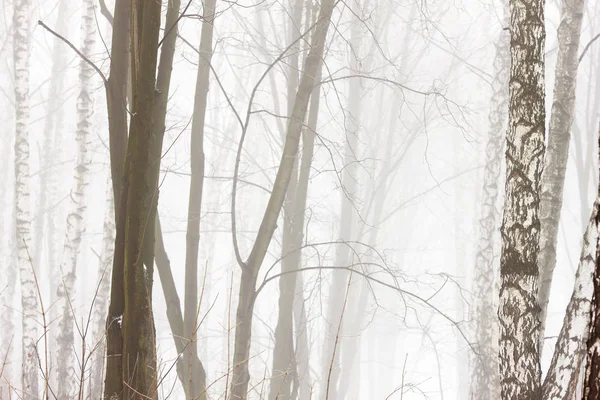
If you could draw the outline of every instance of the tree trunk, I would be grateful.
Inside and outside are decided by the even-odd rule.
[[[121,325],[124,309],[123,286],[124,282],[123,269],[125,220],[122,216],[125,212],[126,198],[121,196],[124,176],[126,176],[125,165],[125,157],[127,145],[127,94],[129,46],[128,40],[129,32],[130,8],[127,0],[115,0],[115,6],[112,38],[110,72],[106,88],[106,93],[109,124],[109,138],[111,173],[114,199],[116,228],[115,249],[111,279],[111,291],[109,309],[106,324],[107,346],[104,395],[104,400],[111,400],[113,393],[119,398],[123,391],[122,374],[122,329]]]
[[[94,112],[93,85],[94,70],[85,60],[81,59],[79,67],[80,89],[77,101],[77,125],[76,134],[77,156],[70,196],[69,210],[67,215],[63,254],[60,270],[62,281],[57,290],[57,301],[56,305],[59,313],[59,321],[57,335],[58,354],[57,361],[57,375],[58,381],[57,394],[59,398],[70,398],[76,394],[77,374],[73,373],[74,357],[74,342],[73,323],[77,316],[73,314],[75,297],[76,267],[81,246],[82,234],[84,230],[84,219],[87,207],[87,188],[89,184],[89,169],[91,162],[91,155],[89,149],[92,133],[92,117]],[[94,3],[90,0],[84,0],[83,5],[83,12],[81,21],[82,41],[82,54],[88,59],[94,52],[96,28],[94,16]]]
[[[43,156],[41,157],[40,186],[38,201],[38,209],[33,230],[36,236],[34,241],[33,262],[37,272],[40,268],[42,257],[43,242],[47,242],[49,248],[52,241],[47,239],[56,233],[48,230],[44,231],[45,225],[50,223],[51,215],[50,208],[57,202],[52,202],[51,195],[56,189],[53,185],[57,179],[56,174],[53,170],[61,158],[62,149],[56,145],[61,145],[62,134],[60,124],[63,118],[63,112],[62,107],[56,104],[66,86],[65,71],[68,62],[64,43],[59,38],[53,37],[51,77],[47,97],[55,101],[49,101],[46,108],[46,116],[44,121],[43,138]],[[58,14],[56,22],[56,31],[65,37],[69,36],[67,18],[69,1],[61,0],[58,4]],[[50,285],[53,281],[52,274],[48,272]],[[50,288],[50,292],[54,294],[56,286]],[[51,305],[55,299],[51,299]],[[49,266],[51,269],[56,266]],[[61,254],[58,250],[56,254]]]
[[[115,326],[114,335],[109,331],[107,348],[111,349],[122,348],[120,366],[121,378],[107,367],[105,398],[113,396],[124,399],[157,398],[157,379],[154,326],[151,301],[152,271],[144,262],[150,257],[144,251],[144,238],[149,229],[154,230],[154,220],[149,217],[156,197],[158,168],[154,168],[152,155],[158,139],[153,134],[152,124],[156,93],[156,73],[161,2],[147,2],[138,0],[131,3],[131,33],[132,89],[133,97],[131,127],[127,145],[122,196],[117,214],[117,235],[111,295],[111,305],[123,305],[121,314],[114,314],[109,309],[109,327]],[[122,284],[114,285],[119,269],[122,274]]]
[[[30,115],[29,96],[29,22],[30,0],[17,0],[14,5],[13,24],[13,44],[15,115],[16,132],[15,147],[15,213],[16,223],[17,257],[20,274],[22,319],[22,387],[24,399],[36,399],[38,395],[38,361],[37,342],[39,338],[37,316],[39,312],[35,273],[30,261],[29,252],[31,241],[30,227],[31,223],[30,175],[29,166],[30,151],[29,144],[29,119]]]
[[[103,316],[108,312],[108,298],[110,291],[110,278],[112,270],[112,266],[114,250],[114,244],[115,218],[113,193],[110,178],[107,183],[107,202],[104,219],[103,227],[102,248],[98,270],[98,289],[94,304],[94,318],[93,333],[94,346],[97,342],[99,346],[92,363],[90,381],[90,392],[93,396],[92,399],[99,399],[102,392],[102,374],[105,363],[104,360],[105,320]]]
[[[293,319],[293,307],[297,275],[288,273],[279,279],[278,317],[274,335],[273,364],[270,383],[269,400],[289,400],[291,395],[291,385],[296,374],[296,364],[294,358]],[[304,211],[296,207],[296,194],[298,187],[298,163],[296,155],[283,206],[283,220],[281,268],[282,273],[288,272],[298,269],[300,262],[300,255],[298,235],[303,232],[297,228],[301,218],[303,225]],[[288,22],[288,44],[290,48],[289,66],[287,73],[287,115],[292,116],[295,94],[298,89],[298,64],[300,47],[297,39],[301,34],[300,30],[302,17],[302,0],[294,0],[290,2],[292,8]]]
[[[49,304],[55,304],[57,300],[57,291],[62,282],[61,278],[60,265],[63,248],[63,231],[59,232],[60,221],[63,217],[62,213],[51,211],[59,201],[62,178],[58,172],[61,163],[63,151],[63,130],[64,112],[62,106],[57,106],[67,84],[67,72],[68,58],[65,45],[60,39],[55,37],[53,43],[53,53],[50,86],[46,98],[55,100],[49,102],[44,125],[44,138],[43,145],[44,153],[38,201],[38,210],[33,230],[35,234],[33,262],[38,272],[42,262],[42,251],[45,245],[46,266],[45,277],[46,286],[49,294]],[[69,0],[62,0],[58,5],[57,32],[66,37],[68,33]],[[58,354],[56,342],[56,332],[52,329],[52,334],[48,335],[48,346],[49,366],[53,371],[57,369]],[[54,306],[47,310],[47,320],[55,321],[58,317],[58,308]],[[58,385],[57,374],[52,373],[49,379],[49,385],[55,389]]]
[[[540,218],[541,226],[539,264],[540,272],[540,281],[539,302],[541,309],[540,352],[543,348],[545,327],[553,273],[556,265],[556,253],[558,230],[562,206],[565,177],[567,166],[571,128],[574,119],[575,93],[577,85],[578,55],[584,6],[584,0],[562,0],[561,10],[562,18],[558,30],[558,56],[555,75],[555,83],[553,101],[550,120],[548,142],[544,170],[542,177]]]
[[[294,214],[298,221],[294,226],[297,231],[294,235],[295,241],[294,248],[299,249],[302,245],[304,237],[304,227],[309,181],[314,151],[314,140],[317,127],[320,101],[320,84],[314,88],[312,93],[307,127],[302,134],[303,148],[295,203],[296,213]],[[307,321],[303,292],[304,287],[301,275],[296,275],[296,293],[293,300],[293,311],[296,330],[296,347],[293,358],[296,365],[295,372],[298,385],[298,395],[300,400],[310,400],[312,393],[312,386],[309,363],[310,354]],[[302,267],[302,254],[299,250],[296,269]],[[320,82],[323,69],[319,68],[315,81]]]
[[[585,243],[590,251],[587,263],[595,266],[592,277],[589,281],[584,283],[585,286],[593,285],[592,310],[592,320],[591,331],[587,340],[587,359],[584,379],[583,400],[596,400],[600,399],[600,262],[600,241],[598,241],[598,230],[600,223],[600,218],[598,202],[600,201],[600,189],[599,192],[599,197],[596,202],[592,218],[590,224],[596,236],[596,242]],[[571,392],[573,394],[577,380],[573,379],[569,383],[573,384]],[[587,304],[590,297],[583,298]],[[590,278],[589,273],[586,278]],[[579,345],[577,350],[581,350]],[[584,310],[589,310],[589,307]]]
[[[258,273],[273,235],[282,206],[298,151],[300,137],[308,106],[310,95],[315,84],[315,77],[321,67],[327,33],[335,2],[331,0],[324,0],[321,4],[321,10],[311,42],[312,46],[306,60],[288,127],[283,153],[271,195],[253,247],[247,262],[242,263],[242,280],[240,286],[240,295],[236,317],[236,327],[233,366],[233,373],[230,392],[232,400],[247,399],[249,381],[248,360],[250,351],[252,316],[255,297],[255,286]],[[232,218],[236,217],[232,212]],[[234,182],[234,192],[236,187]]]
[[[501,397],[505,400],[533,400],[541,397],[540,386],[539,334],[540,330],[539,309],[537,301],[539,273],[537,263],[538,259],[540,228],[539,213],[540,201],[539,197],[541,176],[543,168],[545,117],[544,60],[545,31],[544,22],[544,0],[510,0],[510,37],[511,65],[509,83],[509,125],[506,155],[507,164],[505,205],[501,230],[502,240],[501,265],[501,282],[499,306],[500,335],[499,352],[501,383]]]
[[[589,333],[589,328],[591,316],[592,298],[597,282],[597,250],[599,235],[599,224],[600,196],[595,202],[584,238],[584,243],[581,254],[572,296],[566,310],[563,325],[556,344],[554,354],[543,384],[543,400],[566,399],[572,399],[575,393],[579,373],[585,351],[584,346]],[[593,343],[591,337],[587,343]]]
[[[339,236],[340,243],[337,247],[335,265],[346,267],[352,263],[351,251],[347,242],[355,239],[355,213],[353,199],[357,197],[357,183],[358,161],[356,156],[358,149],[361,115],[361,87],[359,78],[349,79],[348,108],[348,114],[346,122],[345,137],[346,143],[342,174],[341,205]],[[323,393],[322,397],[327,397],[332,400],[337,400],[338,381],[341,369],[339,362],[341,352],[339,348],[335,350],[336,344],[341,347],[336,338],[338,334],[344,336],[344,321],[340,320],[349,277],[349,272],[345,270],[333,270],[332,275],[332,282],[330,286],[327,310],[326,331],[324,338],[321,378],[328,382],[324,383],[323,388],[328,387],[330,393]],[[358,26],[359,22],[353,21],[349,54],[350,54],[350,70],[352,74],[360,74],[358,58],[361,53]],[[348,290],[353,291],[353,287],[348,287]]]
[[[498,398],[500,394],[500,378],[498,373],[497,340],[498,321],[495,309],[495,300],[498,295],[495,284],[498,271],[498,257],[496,245],[499,238],[497,232],[500,219],[500,211],[498,201],[501,169],[508,107],[508,79],[510,64],[508,31],[502,30],[495,47],[493,92],[491,100],[489,116],[489,136],[486,148],[486,162],[484,171],[481,215],[479,219],[480,236],[477,245],[475,264],[474,301],[476,305],[473,318],[475,322],[475,338],[477,353],[472,355],[471,364],[470,399],[479,400]],[[509,18],[503,18],[504,26]]]
[[[198,303],[198,263],[200,230],[201,208],[205,169],[204,143],[204,132],[209,82],[216,0],[208,0],[204,3],[203,18],[196,83],[190,147],[191,161],[191,174],[186,240],[185,287],[183,333],[185,338],[190,341],[185,353],[184,362],[185,366],[188,370],[184,386],[188,385],[189,399],[206,398],[206,375],[203,365],[199,362],[197,347]]]

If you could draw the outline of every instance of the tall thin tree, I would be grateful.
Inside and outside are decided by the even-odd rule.
[[[496,234],[500,220],[499,193],[499,186],[508,109],[508,79],[510,62],[508,33],[503,28],[495,45],[493,90],[488,118],[489,122],[489,136],[485,151],[486,157],[483,181],[482,206],[479,221],[480,236],[478,241],[475,262],[474,300],[476,305],[474,312],[476,349],[477,353],[472,355],[471,364],[470,399],[482,399],[496,398],[500,395],[497,350],[498,323],[495,306],[497,295],[498,254],[496,246],[499,238]],[[509,18],[502,18],[505,26]]]
[[[70,196],[69,210],[67,216],[63,251],[60,272],[62,280],[57,288],[57,306],[59,314],[59,323],[57,333],[58,356],[57,369],[57,375],[58,381],[57,394],[60,398],[68,398],[75,394],[77,374],[74,370],[74,337],[73,326],[76,315],[73,314],[75,297],[77,262],[80,250],[87,206],[87,195],[89,183],[89,171],[91,160],[90,144],[93,133],[94,94],[93,89],[95,72],[89,63],[82,58],[79,67],[79,74],[80,86],[77,101],[77,127],[75,136],[77,147],[77,153]],[[82,54],[88,59],[94,52],[96,29],[96,24],[94,16],[94,4],[92,0],[84,0],[81,22],[82,44]]]
[[[183,331],[184,335],[189,341],[184,358],[185,366],[188,370],[184,385],[188,385],[189,399],[206,398],[206,375],[203,365],[199,363],[197,347],[198,303],[198,260],[199,250],[201,209],[205,170],[204,139],[204,133],[211,61],[214,24],[216,15],[216,0],[208,0],[204,2],[203,18],[196,83],[191,134],[190,152],[191,174],[187,222],[186,245],[185,288]]]
[[[256,284],[259,271],[276,228],[277,222],[285,197],[298,151],[300,138],[317,72],[321,68],[326,39],[334,7],[338,3],[334,0],[324,0],[321,4],[320,12],[311,41],[311,49],[306,59],[295,100],[293,110],[288,123],[286,138],[280,163],[272,190],[259,230],[248,259],[244,262],[241,258],[237,244],[237,236],[233,231],[236,254],[242,272],[236,317],[236,324],[233,363],[233,370],[230,393],[231,399],[236,400],[247,398],[250,377],[248,366],[250,351],[253,310],[256,297]],[[239,168],[239,161],[242,147],[240,142],[237,156],[233,187],[233,197],[237,188],[237,175]],[[235,203],[232,203],[232,217],[235,222]]]
[[[38,299],[36,287],[35,273],[29,257],[29,251],[31,243],[31,181],[29,163],[30,153],[29,130],[30,107],[29,100],[29,63],[30,55],[29,24],[30,0],[19,0],[14,3],[13,26],[13,56],[16,136],[15,143],[15,206],[17,253],[21,287],[22,329],[22,390],[24,399],[35,399],[38,395],[38,373],[37,342],[39,338],[38,324],[36,318],[38,311]]]
[[[585,0],[561,0],[561,20],[558,30],[558,55],[555,73],[554,93],[549,126],[548,141],[542,178],[540,219],[541,223],[539,266],[540,270],[540,284],[539,301],[541,308],[540,348],[544,347],[544,334],[553,274],[556,263],[556,252],[558,237],[558,230],[562,206],[564,186],[571,135],[571,128],[575,115],[575,93],[577,85],[578,57],[579,46]]]
[[[539,309],[537,300],[539,279],[538,260],[540,228],[539,214],[541,178],[543,166],[545,127],[545,93],[544,76],[545,60],[544,47],[545,43],[544,0],[510,0],[510,41],[511,65],[509,79],[509,127],[506,143],[506,195],[501,232],[502,240],[501,263],[501,283],[499,305],[500,335],[499,352],[501,383],[501,397],[506,400],[534,400],[540,397],[540,383],[539,334],[540,330]]]
[[[157,398],[157,379],[155,337],[151,300],[152,268],[144,264],[144,238],[149,230],[154,231],[154,221],[150,216],[157,190],[158,168],[152,168],[157,161],[151,157],[155,142],[152,126],[156,89],[156,73],[161,10],[161,2],[136,0],[131,5],[131,29],[130,38],[132,73],[132,119],[123,174],[123,185],[117,217],[117,235],[113,273],[113,286],[111,290],[111,306],[107,322],[108,329],[112,329],[107,338],[109,350],[121,349],[119,365],[107,366],[104,396],[109,399],[113,397],[128,399]]]

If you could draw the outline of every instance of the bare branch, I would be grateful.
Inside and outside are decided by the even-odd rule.
[[[67,39],[47,26],[45,23],[38,19],[38,25],[40,25],[53,35],[61,40],[77,53],[77,55],[90,65],[100,76],[105,84],[107,84],[108,80],[99,68],[88,58],[84,55]]]

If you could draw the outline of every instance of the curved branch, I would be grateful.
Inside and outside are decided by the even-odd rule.
[[[357,263],[346,267],[342,266],[327,266],[305,267],[290,271],[285,271],[264,279],[260,286],[257,289],[255,293],[255,298],[266,285],[267,283],[284,275],[306,271],[317,270],[345,270],[359,275],[371,281],[380,285],[396,291],[403,295],[410,297],[416,300],[430,308],[447,320],[451,325],[455,326],[472,351],[476,352],[476,350],[471,344],[466,334],[461,327],[459,322],[454,321],[449,315],[445,313],[433,304],[427,299],[416,294],[373,277],[352,267],[362,265],[379,265],[375,263]]]
[[[99,74],[105,84],[107,84],[108,80],[99,68],[88,58],[84,55],[68,40],[61,35],[50,28],[46,24],[40,20],[38,20],[38,25],[40,25],[53,35],[58,38],[66,44],[72,49],[87,63]]]

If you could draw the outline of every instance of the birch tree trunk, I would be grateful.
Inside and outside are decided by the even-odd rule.
[[[500,394],[500,378],[498,372],[498,360],[497,353],[498,321],[495,309],[495,299],[498,294],[496,285],[498,270],[498,256],[496,247],[498,226],[500,221],[499,196],[499,188],[508,106],[508,80],[510,60],[508,31],[502,30],[495,47],[493,92],[490,105],[489,120],[489,136],[485,151],[486,159],[483,180],[482,208],[479,221],[480,235],[478,242],[475,263],[474,301],[476,306],[473,318],[475,322],[475,337],[477,353],[472,356],[471,363],[470,399],[479,400],[498,398]],[[508,18],[502,18],[506,25]]]
[[[87,193],[89,182],[89,169],[91,162],[91,154],[89,150],[93,127],[92,120],[94,109],[93,79],[95,71],[85,60],[81,59],[79,69],[80,89],[77,100],[77,128],[76,133],[77,155],[70,195],[70,202],[66,223],[66,227],[62,260],[60,269],[62,280],[57,289],[57,301],[56,306],[59,311],[59,321],[57,335],[58,354],[57,371],[58,384],[57,391],[58,398],[69,398],[75,395],[77,379],[80,374],[74,371],[74,342],[73,323],[76,317],[73,313],[75,297],[76,267],[81,245],[82,235],[84,228],[84,219],[87,207]],[[90,0],[84,0],[83,5],[83,13],[81,21],[82,43],[82,54],[89,59],[94,54],[96,27],[94,12],[94,3]]]
[[[540,216],[541,228],[539,261],[540,275],[540,283],[539,302],[541,307],[540,352],[544,344],[544,334],[553,273],[556,265],[556,253],[558,230],[562,206],[565,177],[567,166],[571,128],[574,119],[575,93],[577,85],[578,55],[584,6],[584,0],[561,0],[561,20],[558,30],[558,56],[556,68],[554,94],[550,120],[548,143],[541,189],[541,205]]]
[[[215,21],[216,0],[208,0],[204,3],[203,18],[196,83],[190,147],[191,163],[191,172],[186,241],[185,289],[183,330],[185,338],[190,340],[184,359],[188,372],[186,376],[189,394],[190,399],[206,398],[206,374],[202,365],[199,361],[197,347],[198,301],[198,266],[201,208],[205,169],[204,142],[204,132],[208,91],[209,87],[210,66],[212,55],[213,30]]]
[[[49,304],[55,304],[57,299],[57,290],[61,284],[60,261],[64,244],[63,239],[63,231],[59,229],[63,215],[57,212],[50,212],[59,201],[62,180],[56,169],[56,165],[60,163],[63,154],[64,114],[61,106],[56,110],[49,110],[45,120],[44,137],[45,160],[40,182],[39,209],[34,228],[37,236],[35,250],[33,257],[34,265],[40,265],[42,258],[42,250],[44,242],[46,246],[46,278],[49,297]],[[51,77],[47,99],[60,99],[61,92],[67,85],[67,75],[65,71],[68,61],[65,45],[59,38],[54,37]],[[63,0],[58,4],[57,31],[64,36],[68,36],[68,28],[67,17],[69,13],[69,1]],[[54,331],[48,336],[49,350],[49,367],[56,371],[58,361],[56,340],[57,336]],[[58,308],[54,306],[47,309],[49,320],[57,321],[58,313]],[[57,374],[51,374],[50,379],[50,385],[54,388],[58,387]],[[50,102],[51,107],[56,107],[55,102]]]
[[[540,228],[539,213],[540,201],[539,197],[541,177],[543,167],[545,123],[544,52],[545,38],[544,0],[510,0],[510,39],[511,65],[509,83],[509,128],[507,138],[506,159],[507,163],[505,204],[502,224],[501,283],[498,315],[500,323],[500,348],[499,353],[501,384],[501,396],[503,400],[534,400],[540,398],[540,384],[539,335],[540,331],[539,308],[537,301],[539,276],[538,259]]]
[[[33,262],[38,272],[41,264],[43,244],[47,243],[49,257],[51,252],[50,248],[55,241],[60,243],[59,239],[54,241],[48,238],[56,234],[48,229],[44,230],[45,226],[50,225],[51,215],[50,209],[57,201],[52,202],[56,197],[56,173],[53,173],[54,164],[60,160],[62,151],[60,147],[62,139],[61,124],[63,117],[62,107],[58,106],[56,100],[60,98],[61,92],[66,86],[65,71],[67,64],[66,46],[59,38],[53,37],[51,77],[47,95],[47,99],[52,99],[47,105],[43,131],[44,139],[43,143],[44,153],[41,161],[42,169],[40,176],[40,188],[38,200],[38,210],[33,230],[36,236],[33,257]],[[56,22],[56,31],[65,37],[68,37],[68,24],[66,20],[69,9],[67,0],[63,0],[58,2],[58,14]],[[53,298],[57,286],[49,287]],[[57,279],[52,279],[52,274],[48,272],[50,285]],[[56,270],[56,265],[49,265],[48,271],[52,268]],[[50,302],[53,304],[55,299],[51,298]],[[60,249],[57,250],[56,254],[60,254]],[[59,274],[55,275],[60,279]]]
[[[3,311],[0,315],[0,356],[7,360],[13,360],[18,342],[15,332],[14,310],[15,306],[15,290],[17,286],[17,267],[15,255],[15,220],[11,213],[4,212],[0,214],[0,233],[4,239],[0,245],[0,261],[3,266],[3,282],[0,286],[0,300]],[[0,376],[0,393],[11,393],[10,382],[14,382],[14,372],[5,367]],[[5,182],[9,182],[9,165],[12,160],[10,156],[4,156],[0,162],[1,179]],[[10,204],[14,195],[11,191],[7,190],[0,194],[1,204]],[[5,155],[12,154],[11,140],[5,140],[1,150]],[[12,122],[10,115],[2,114],[7,125]]]
[[[38,361],[36,344],[39,337],[39,331],[36,317],[39,310],[35,274],[30,260],[29,253],[31,242],[31,201],[30,197],[31,183],[29,167],[30,148],[29,143],[29,119],[30,115],[29,96],[29,22],[30,0],[18,0],[14,2],[13,27],[13,51],[16,138],[15,139],[15,207],[17,251],[17,259],[20,273],[22,320],[22,382],[23,398],[27,400],[37,398],[39,389],[38,382]]]
[[[555,379],[549,375],[546,379],[549,391],[558,393],[563,387],[567,387],[569,391],[562,390],[571,396],[575,393],[579,368],[584,349],[583,344],[587,341],[587,352],[582,400],[600,400],[600,251],[600,180],[598,184],[597,196],[584,240],[584,246],[576,279],[574,293],[568,306],[564,324],[556,346],[552,367],[561,373],[566,369],[567,373]],[[554,360],[560,358],[565,365],[556,367]],[[598,132],[598,142],[600,146],[600,126]]]
[[[572,399],[575,394],[580,368],[585,352],[585,345],[589,332],[593,294],[597,284],[597,251],[600,228],[599,223],[600,195],[594,204],[588,226],[584,236],[584,242],[577,272],[572,296],[566,310],[563,325],[556,344],[550,367],[544,381],[542,400]],[[594,341],[590,338],[588,343],[593,345]]]
[[[581,306],[583,312],[581,321],[582,323],[589,314],[590,307],[592,311],[592,322],[587,341],[587,355],[583,391],[583,400],[600,400],[600,262],[600,243],[599,239],[600,217],[600,186],[599,184],[598,197],[594,206],[589,228],[595,236],[586,239],[584,250],[588,252],[586,256],[586,273],[580,283],[581,287],[592,293],[580,293],[584,296],[581,303],[575,303],[576,308]],[[574,345],[564,348],[563,355],[566,355],[568,350],[577,350],[573,352],[581,359],[582,341],[576,341]],[[570,394],[575,392],[577,374],[572,374],[569,384]],[[572,325],[580,329],[587,334],[587,323],[578,325],[576,320]],[[573,372],[574,367],[578,368],[580,363],[574,360],[568,372]],[[559,389],[558,385],[551,386],[555,391]],[[576,346],[576,349],[568,348]]]
[[[258,273],[272,238],[283,203],[298,151],[300,137],[308,106],[310,95],[315,84],[315,78],[321,67],[325,44],[333,10],[335,5],[334,0],[324,0],[321,4],[320,14],[317,21],[314,34],[311,40],[311,49],[306,60],[291,116],[288,123],[287,134],[282,156],[270,198],[254,244],[246,263],[241,263],[242,277],[240,284],[238,308],[236,314],[236,325],[233,364],[233,370],[230,394],[232,400],[245,399],[247,396],[250,377],[248,367],[250,349],[252,318],[255,296],[256,284]],[[232,218],[236,217],[232,212]],[[234,181],[234,192],[236,186]]]
[[[112,266],[114,250],[114,239],[115,223],[114,200],[110,178],[107,184],[107,191],[106,195],[107,199],[103,227],[102,248],[98,270],[98,290],[94,305],[94,316],[93,339],[98,341],[99,345],[91,366],[90,387],[90,392],[92,395],[92,399],[100,399],[102,391],[102,374],[104,366],[105,348],[104,342],[105,338],[105,320],[104,316],[107,312],[110,289],[110,278],[112,271]]]

